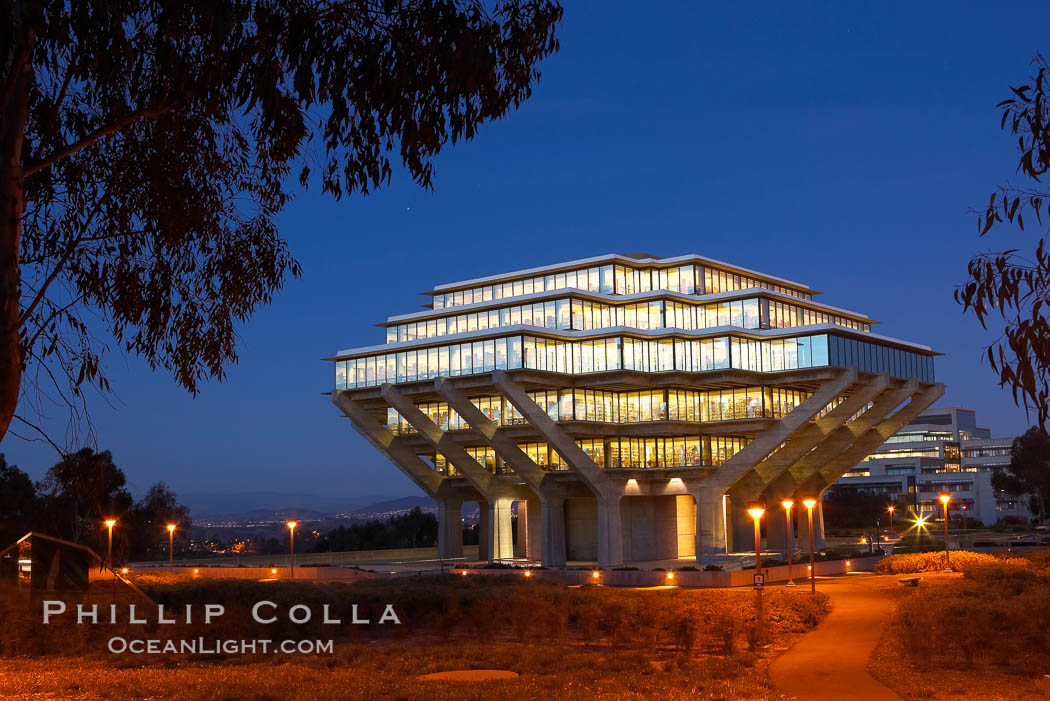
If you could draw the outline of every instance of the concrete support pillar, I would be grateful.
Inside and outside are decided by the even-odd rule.
[[[438,555],[439,559],[463,558],[462,501],[446,497],[438,499]]]
[[[597,498],[598,532],[598,566],[603,567],[617,567],[623,565],[623,558],[621,504],[623,496],[622,491],[618,493],[611,490],[605,490]]]
[[[822,549],[826,546],[825,537],[823,515],[823,501],[820,499],[814,509],[814,532],[816,549]]]
[[[748,500],[729,496],[728,503],[728,515],[730,527],[730,540],[729,547],[732,552],[754,552],[754,520],[747,512]]]
[[[478,558],[484,560],[492,562],[492,541],[491,537],[492,531],[491,518],[492,514],[487,501],[478,501],[479,517],[478,523],[479,553]]]
[[[789,561],[792,546],[789,539],[787,518],[780,498],[771,498],[766,501],[766,512],[763,518],[765,522],[766,538],[764,549],[771,553],[780,551],[782,560]]]
[[[564,567],[566,563],[565,512],[565,498],[559,494],[546,494],[541,502],[542,566],[548,567]]]
[[[519,514],[518,527],[520,536],[522,527],[525,526],[526,538],[523,558],[532,561],[542,561],[542,528],[543,518],[540,499],[530,499],[523,501],[519,501]],[[525,506],[525,517],[523,520],[520,508]]]
[[[822,511],[820,501],[813,509],[814,539],[814,547],[815,551],[819,551],[825,548],[825,544],[822,517]],[[808,555],[809,545],[808,514],[803,505],[799,515],[799,527],[800,549]]]
[[[695,534],[696,544],[695,548],[697,562],[701,564],[715,564],[718,556],[727,554],[727,544],[726,521],[722,496],[714,490],[706,489],[692,491],[696,505],[696,530]]]
[[[490,562],[501,560],[511,560],[514,556],[511,507],[513,500],[507,497],[499,497],[486,501],[479,501],[479,557]]]
[[[527,550],[529,537],[527,525],[528,513],[528,506],[526,500],[515,500],[516,510],[516,532],[513,549],[515,559],[521,559],[525,558]]]

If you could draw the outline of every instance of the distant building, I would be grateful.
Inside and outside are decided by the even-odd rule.
[[[928,410],[891,437],[878,449],[850,470],[825,493],[826,497],[838,490],[856,490],[884,494],[924,516],[941,516],[944,511],[937,497],[942,493],[951,493],[949,511],[953,518],[962,517],[989,525],[1003,520],[1026,519],[1031,517],[1024,500],[999,493],[991,487],[991,477],[995,469],[1009,464],[1013,437],[991,438],[989,429],[978,426],[974,410],[960,408],[939,408]]]
[[[332,399],[355,429],[439,504],[439,555],[462,556],[463,503],[479,503],[481,554],[490,561],[522,557],[558,567],[569,561],[596,561],[602,566],[676,558],[712,561],[729,553],[753,551],[753,524],[746,508],[755,500],[766,503],[769,543],[786,543],[782,499],[817,497],[845,471],[944,394],[934,377],[934,352],[929,347],[872,333],[873,321],[865,315],[817,302],[809,286],[695,255],[661,258],[642,253],[602,256],[441,285],[429,291],[426,309],[385,320],[385,343],[335,353]],[[511,506],[518,507],[516,538],[512,538]],[[384,291],[371,290],[378,303]]]

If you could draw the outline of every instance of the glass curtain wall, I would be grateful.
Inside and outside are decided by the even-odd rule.
[[[654,268],[638,268],[622,265],[605,265],[536,276],[437,294],[433,297],[434,309],[441,309],[521,296],[534,293],[564,289],[576,289],[605,294],[627,295],[654,290],[662,290],[698,295],[757,288],[769,290],[802,299],[811,299],[811,294],[785,286],[736,273],[698,265]]]
[[[694,340],[617,337],[580,341],[566,341],[528,336],[516,336],[361,357],[335,362],[335,388],[342,389],[377,386],[387,382],[404,383],[444,376],[456,376],[491,372],[496,369],[524,368],[573,374],[582,374],[623,369],[652,373],[670,371],[700,372],[730,368],[762,372],[773,372],[823,366],[856,367],[863,371],[934,382],[933,358],[907,351],[825,334],[792,338],[760,340],[726,336]]]

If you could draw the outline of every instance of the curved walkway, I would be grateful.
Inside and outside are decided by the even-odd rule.
[[[885,589],[897,586],[896,576],[855,575],[817,580],[818,590],[831,595],[832,612],[815,630],[805,635],[786,653],[774,661],[770,668],[771,680],[781,691],[802,701],[840,701],[845,698],[854,701],[900,701],[900,697],[869,674],[866,669],[871,654],[880,639],[883,627],[893,610],[893,604]],[[807,585],[799,581],[800,589]]]

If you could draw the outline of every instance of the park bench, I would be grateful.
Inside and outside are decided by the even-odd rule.
[[[921,578],[920,576],[913,576],[909,577],[904,577],[899,579],[899,583],[903,586],[917,587]]]

